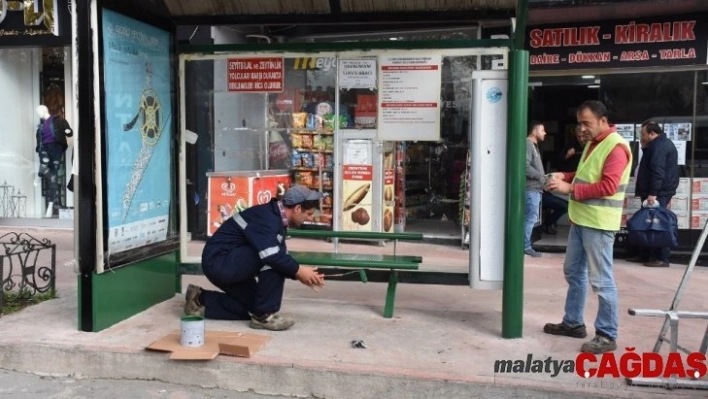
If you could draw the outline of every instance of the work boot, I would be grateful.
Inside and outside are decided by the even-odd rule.
[[[294,325],[294,320],[289,317],[282,316],[276,313],[268,313],[261,316],[252,315],[250,323],[250,327],[254,329],[264,329],[274,331],[280,331],[288,329]]]
[[[544,332],[549,334],[556,335],[566,336],[576,338],[585,338],[587,335],[586,328],[584,324],[575,327],[571,327],[562,322],[557,324],[551,323],[547,323],[544,327]]]
[[[643,263],[647,262],[648,258],[642,255],[636,255],[626,258],[626,261],[636,263]]]
[[[525,250],[524,251],[525,255],[527,255],[533,257],[542,257],[542,254],[539,252],[533,249],[527,249]]]
[[[202,291],[201,287],[195,285],[189,284],[186,292],[185,297],[184,314],[190,316],[200,316],[202,310],[204,306],[201,303],[199,298]]]
[[[664,262],[660,260],[655,260],[651,261],[644,263],[645,266],[650,267],[668,267],[671,265],[667,262]]]
[[[594,354],[599,354],[616,350],[617,346],[615,340],[600,334],[596,334],[594,338],[590,341],[583,344],[581,348],[581,352],[593,353]]]

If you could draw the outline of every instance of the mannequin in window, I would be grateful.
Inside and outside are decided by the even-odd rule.
[[[36,141],[37,139],[36,151],[39,155],[40,165],[38,175],[45,180],[47,191],[46,197],[47,207],[45,217],[49,217],[53,216],[60,203],[58,177],[58,171],[60,170],[64,153],[68,147],[67,138],[73,137],[73,131],[62,115],[60,106],[54,106],[50,108],[44,105],[39,105],[36,110],[40,120],[36,133]]]

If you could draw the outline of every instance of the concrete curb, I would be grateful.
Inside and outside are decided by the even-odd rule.
[[[318,364],[295,364],[272,359],[241,359],[222,356],[214,361],[184,362],[170,361],[165,353],[128,350],[118,351],[114,348],[67,345],[63,346],[20,342],[2,342],[0,346],[0,368],[27,373],[114,379],[149,380],[270,395],[325,398],[409,398],[413,399],[482,397],[487,398],[524,398],[528,397],[565,398],[648,397],[691,397],[693,392],[656,390],[652,391],[621,388],[610,389],[594,387],[571,389],[566,385],[543,384],[531,381],[471,377],[463,382],[402,370],[383,373],[379,370],[352,370],[351,364],[335,367]]]

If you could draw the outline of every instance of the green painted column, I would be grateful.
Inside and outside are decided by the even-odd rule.
[[[523,330],[523,308],[524,256],[523,251],[524,225],[526,132],[527,128],[528,98],[529,53],[525,50],[512,50],[509,54],[508,82],[509,86],[507,138],[507,160],[506,211],[503,295],[502,308],[502,338],[521,338]]]

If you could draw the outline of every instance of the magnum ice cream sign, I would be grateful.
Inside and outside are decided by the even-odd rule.
[[[528,32],[528,41],[530,52],[530,66],[532,70],[592,69],[707,64],[708,28],[708,14],[694,14],[686,16],[676,16],[618,21],[607,21],[569,25],[532,26]]]
[[[57,21],[57,0],[0,0],[0,36],[24,36],[47,35],[59,35],[59,25]]]

